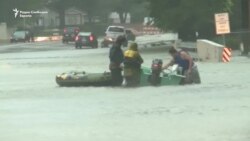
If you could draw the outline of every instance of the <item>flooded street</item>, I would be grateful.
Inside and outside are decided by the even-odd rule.
[[[230,63],[212,63],[198,62],[199,69],[202,81],[202,85],[178,86],[144,87],[131,89],[123,88],[99,87],[75,87],[67,88],[59,87],[55,81],[55,76],[60,73],[75,70],[91,72],[101,72],[108,71],[108,48],[88,49],[76,50],[72,47],[61,46],[60,43],[53,43],[46,45],[43,49],[29,48],[24,44],[21,51],[6,51],[0,54],[0,141],[67,141],[74,140],[107,141],[113,140],[124,141],[133,141],[137,140],[150,141],[238,141],[250,141],[250,65],[249,67],[250,59],[243,57],[235,56]],[[167,48],[142,48],[140,50],[145,61],[144,66],[150,66],[151,62],[154,58],[162,58],[165,63],[171,58],[167,54]]]

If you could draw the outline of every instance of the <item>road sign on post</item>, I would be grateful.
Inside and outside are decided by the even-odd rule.
[[[230,33],[230,25],[229,14],[227,13],[217,13],[219,14],[215,14],[215,19],[216,29],[216,33],[217,35],[221,35]]]

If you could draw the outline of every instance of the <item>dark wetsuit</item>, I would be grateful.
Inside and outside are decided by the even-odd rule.
[[[121,46],[117,45],[119,44],[115,44],[111,47],[109,55],[110,63],[110,67],[112,78],[113,87],[114,86],[120,86],[122,84],[123,80],[122,74],[122,70],[120,66],[123,63],[124,59],[123,50],[122,52]]]

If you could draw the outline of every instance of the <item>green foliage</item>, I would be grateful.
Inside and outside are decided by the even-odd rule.
[[[147,0],[0,0],[0,22],[6,22],[10,25],[11,24],[23,24],[24,20],[22,19],[16,19],[14,18],[12,9],[16,8],[18,9],[30,11],[28,10],[37,10],[42,9],[46,7],[55,11],[59,13],[60,25],[62,27],[64,27],[65,15],[65,10],[71,7],[75,7],[83,11],[87,14],[89,22],[92,22],[94,18],[98,18],[105,22],[108,22],[108,16],[111,12],[115,12],[119,13],[121,21],[125,23],[127,16],[128,13],[132,13],[132,17],[133,21],[137,21],[142,20],[144,16],[148,16],[148,13],[145,7],[148,2]],[[30,20],[28,20],[24,22],[30,22]]]
[[[144,18],[149,16],[149,9],[148,11],[149,4],[148,2],[144,0],[144,1],[142,0],[142,2],[135,4],[134,5],[130,12],[131,14],[131,21],[134,23],[142,23],[144,19]]]
[[[44,7],[46,0],[0,0],[0,22],[6,22],[11,25],[11,24],[15,24],[22,21],[22,19],[15,19],[13,15],[13,9],[16,8],[20,10],[24,10],[28,11],[33,10],[38,10]]]
[[[49,1],[46,5],[48,7],[57,11],[64,10],[72,6],[73,6],[73,2],[74,0],[71,1],[67,0],[53,0]]]
[[[240,43],[242,42],[241,37],[235,34],[233,35],[227,35],[225,36],[225,40],[224,42],[223,36],[217,36],[212,39],[211,40],[215,42],[223,45],[225,41],[226,44],[226,47],[230,48],[234,50],[238,50],[240,47]]]
[[[127,16],[128,13],[131,13],[132,17],[132,20],[133,18],[135,22],[137,18],[142,19],[142,17],[148,16],[146,8],[146,6],[148,2],[147,0],[107,0],[108,4],[109,2],[109,7],[111,7],[110,11],[117,12],[119,14],[120,20],[123,23],[125,23]],[[132,16],[134,15],[135,17]]]
[[[89,22],[92,22],[93,17],[101,17],[102,20],[107,22],[107,18],[110,13],[112,12],[116,12],[119,14],[121,22],[123,23],[126,21],[127,15],[128,13],[132,13],[132,15],[136,15],[136,18],[133,19],[137,19],[139,17],[141,20],[143,15],[144,17],[146,12],[147,13],[145,9],[145,3],[147,3],[147,0],[103,0],[76,0],[75,6],[80,9],[86,12],[88,16]]]
[[[226,38],[226,46],[235,50],[238,50],[240,47],[241,39],[237,37],[229,36],[227,37]]]
[[[93,22],[93,18],[99,15],[102,15],[102,13],[106,12],[104,7],[103,9],[102,6],[105,6],[102,0],[75,0],[75,4],[74,2],[75,7],[85,12],[86,12],[86,13],[88,17],[89,22],[91,23]]]
[[[230,21],[231,30],[234,31],[238,31],[242,29],[242,27],[243,23],[241,19],[242,19],[243,15],[242,17],[242,1],[240,0],[235,0],[233,4],[232,11],[230,15],[230,19],[231,23]]]
[[[60,24],[60,28],[64,28],[65,24],[65,13],[66,9],[72,7],[70,6],[74,6],[74,4],[75,0],[52,0],[48,2],[46,6],[49,8],[54,10],[58,12],[59,14]]]
[[[191,33],[193,37],[194,36],[196,31],[198,31],[202,37],[204,34],[208,34],[205,36],[209,36],[209,34],[213,34],[214,32],[214,14],[217,13],[226,12],[230,12],[231,14],[231,9],[233,5],[233,0],[150,0],[150,4],[151,16],[155,18],[156,22],[157,25],[163,29],[168,30],[178,31],[179,32],[185,34],[186,38],[188,35],[186,34]]]
[[[214,13],[225,12],[230,12],[233,21],[239,21],[240,2],[235,0],[0,0],[0,22],[6,22],[14,24],[18,22],[22,22],[24,21],[14,19],[13,13],[12,9],[15,8],[29,10],[37,9],[41,9],[47,7],[54,10],[58,12],[61,23],[61,27],[65,26],[64,25],[65,10],[70,7],[75,7],[87,13],[90,23],[96,17],[107,23],[108,22],[107,17],[111,12],[115,12],[119,13],[121,21],[125,22],[127,17],[126,16],[127,13],[131,13],[132,21],[138,22],[142,22],[143,18],[150,15],[155,18],[156,23],[161,29],[177,31],[182,35],[187,37],[191,36],[190,38],[194,37],[196,31],[199,31],[200,38],[207,37],[214,35]],[[239,28],[241,24],[240,22],[233,22],[232,26],[235,29]]]

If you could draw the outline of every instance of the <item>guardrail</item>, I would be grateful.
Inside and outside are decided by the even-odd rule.
[[[178,34],[176,33],[163,33],[165,34],[152,35],[148,35],[138,36],[136,39],[136,41],[138,45],[143,47],[147,47],[152,46],[150,47],[157,46],[164,46],[168,45],[173,46],[177,46],[178,38]]]

